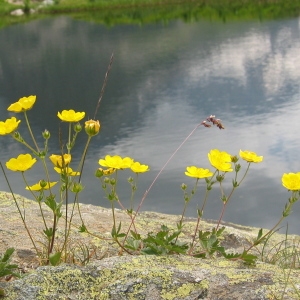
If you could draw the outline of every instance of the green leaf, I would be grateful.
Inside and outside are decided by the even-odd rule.
[[[79,232],[83,233],[86,232],[87,232],[87,228],[83,223],[79,228]]]
[[[135,232],[131,230],[130,232],[132,236],[135,240],[141,240],[141,238],[140,234],[138,234]]]
[[[6,262],[10,259],[12,255],[15,250],[14,248],[8,248],[1,258],[1,262]]]
[[[49,258],[50,264],[53,266],[57,266],[59,264],[61,257],[61,252],[57,252],[55,253],[50,255]]]
[[[44,234],[48,237],[46,238],[51,238],[53,235],[53,228],[50,228],[43,230]]]
[[[175,232],[170,236],[167,238],[167,241],[170,242],[174,239],[178,237],[181,233],[181,231],[177,231]]]

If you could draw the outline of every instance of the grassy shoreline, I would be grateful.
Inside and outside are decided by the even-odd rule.
[[[25,5],[16,5],[8,3],[6,0],[0,0],[0,28],[14,24],[55,15],[69,15],[75,18],[104,24],[110,26],[118,24],[140,24],[163,21],[166,22],[175,19],[181,19],[186,22],[202,19],[216,20],[225,22],[230,20],[253,19],[261,20],[291,17],[298,17],[300,14],[300,0],[194,0],[90,0],[55,0],[55,4],[40,8],[41,0],[32,0],[27,3],[28,7],[36,10],[36,14],[31,14],[18,17],[9,15],[12,11],[19,8],[24,9]]]

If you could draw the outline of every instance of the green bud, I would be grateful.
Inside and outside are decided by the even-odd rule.
[[[226,196],[225,195],[221,197],[222,202],[224,203],[228,202],[226,201],[228,200]]]
[[[74,131],[78,133],[82,131],[82,125],[79,123],[78,123],[74,125]]]
[[[40,179],[39,184],[42,188],[45,188],[47,186],[47,182],[45,180],[41,180]]]
[[[187,188],[187,185],[183,183],[181,184],[181,188],[184,192]]]
[[[242,165],[238,164],[236,165],[235,166],[235,172],[239,172],[241,168],[241,166]]]
[[[17,131],[16,130],[13,134],[13,137],[17,140],[21,142],[23,142],[24,141],[19,132]]]
[[[203,211],[199,209],[197,209],[197,213],[199,218],[201,218],[203,215]]]
[[[236,163],[239,159],[236,155],[235,156],[231,156],[231,161],[234,163]]]
[[[79,183],[73,183],[71,187],[70,188],[71,191],[75,193],[78,193],[82,191],[83,190],[83,186]]]
[[[42,134],[43,138],[47,140],[50,138],[50,133],[46,128]]]
[[[44,158],[46,157],[46,152],[44,151],[42,151],[38,153],[38,156],[43,159]]]
[[[224,175],[218,175],[217,174],[216,179],[218,182],[222,182],[224,179]]]
[[[130,177],[127,179],[129,183],[131,183],[135,180],[131,177]]]
[[[100,168],[96,170],[95,175],[97,178],[101,178],[104,174],[103,169]]]
[[[236,180],[232,180],[233,186],[235,188],[239,186],[238,182]]]

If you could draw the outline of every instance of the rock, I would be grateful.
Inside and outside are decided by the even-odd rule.
[[[259,263],[254,267],[248,267],[237,261],[230,261],[222,259],[203,260],[185,256],[125,256],[108,258],[93,263],[85,267],[80,267],[73,265],[63,265],[56,267],[39,267],[36,271],[20,280],[1,284],[5,289],[7,300],[66,299],[81,299],[87,300],[96,299],[102,299],[123,300],[127,299],[166,300],[185,300],[204,299],[211,300],[224,299],[232,300],[299,299],[295,291],[300,292],[299,275],[299,270],[285,271],[274,265]],[[286,273],[289,273],[289,282],[286,286]],[[281,297],[285,290],[285,297]]]
[[[110,210],[97,206],[80,204],[81,213],[89,230],[101,238],[78,233],[78,228],[73,228],[70,236],[75,246],[88,245],[95,254],[90,257],[90,262],[86,266],[70,265],[62,265],[55,267],[38,267],[38,259],[19,216],[12,197],[9,193],[0,192],[0,226],[1,230],[0,249],[0,254],[10,247],[16,248],[12,262],[17,264],[26,273],[22,279],[8,282],[0,282],[0,288],[4,288],[6,295],[5,300],[62,299],[67,300],[113,299],[182,300],[202,299],[211,300],[229,300],[300,299],[300,269],[284,269],[272,264],[265,263],[258,261],[255,266],[246,266],[240,261],[226,260],[222,258],[205,259],[199,259],[188,256],[118,256],[119,248],[112,242],[105,239],[110,236],[112,225],[112,216]],[[259,229],[223,222],[224,230],[222,240],[222,246],[229,252],[241,252],[257,235]],[[156,232],[163,224],[175,229],[180,216],[169,215],[151,212],[143,212],[138,215],[136,225],[140,234],[145,234],[150,231]],[[299,246],[299,236],[287,236],[274,233],[264,251],[270,261],[277,253],[281,254],[284,247],[288,250],[281,255],[285,260],[292,259],[291,251]],[[39,234],[43,229],[43,225],[38,204],[15,194],[16,199],[26,210],[26,215],[28,228],[33,232],[38,246],[42,240]],[[191,235],[194,231],[196,219],[185,217],[183,234],[180,238],[187,242],[191,240]],[[122,228],[126,228],[130,222],[128,215],[120,210],[116,210],[115,215],[118,221],[122,221]],[[212,220],[201,220],[201,230],[210,230],[216,226],[216,222]],[[43,206],[46,220],[51,225],[52,219],[50,211]],[[74,223],[80,225],[80,216],[76,213],[73,219]],[[62,230],[59,226],[58,233],[63,234]]]
[[[14,16],[20,16],[24,15],[24,13],[23,9],[15,9],[17,10],[13,10],[10,14]]]
[[[23,16],[25,13],[23,9],[17,9],[13,11],[10,13],[12,16]],[[35,10],[31,9],[30,9],[29,13],[31,14],[35,13]]]

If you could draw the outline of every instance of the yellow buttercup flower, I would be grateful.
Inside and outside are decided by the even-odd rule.
[[[123,158],[117,155],[113,156],[107,155],[106,154],[105,159],[100,159],[99,162],[100,165],[105,167],[117,169],[121,169],[130,168],[134,161],[132,158],[128,157]]]
[[[135,162],[130,166],[132,167],[130,167],[133,172],[136,173],[143,173],[149,171],[149,167],[148,165],[140,164],[140,162]]]
[[[60,113],[59,111],[57,115],[62,121],[69,122],[77,122],[79,121],[85,117],[85,112],[75,112],[75,111],[71,109],[72,110],[64,110]]]
[[[186,168],[187,171],[185,173],[186,176],[192,177],[200,179],[203,178],[210,177],[214,174],[208,169],[198,168],[195,166],[190,166]]]
[[[34,95],[30,95],[32,96],[24,97],[20,98],[18,101],[10,105],[7,110],[10,111],[16,112],[17,113],[26,111],[31,109],[33,106],[36,100],[36,96]]]
[[[282,185],[287,189],[292,191],[296,191],[300,190],[300,173],[284,173],[282,177]]]
[[[71,155],[69,154],[64,154],[63,157],[60,155],[54,155],[54,154],[49,157],[49,158],[53,164],[57,167],[61,168],[68,165],[71,161]]]
[[[249,151],[245,150],[245,151],[240,150],[239,153],[240,157],[244,160],[250,163],[251,162],[257,163],[262,162],[263,158],[263,156],[259,156],[254,152]]]
[[[80,175],[80,172],[77,172],[73,171],[73,169],[69,167],[68,167],[61,169],[63,168],[54,167],[54,169],[57,173],[62,174],[60,173],[66,174],[70,176],[76,176]]]
[[[221,151],[217,149],[212,149],[208,154],[208,158],[212,166],[216,168],[218,170],[224,172],[230,172],[234,170],[231,167],[231,155],[228,153],[224,151]]]
[[[90,136],[94,136],[98,134],[100,129],[100,124],[98,120],[96,121],[91,119],[91,120],[86,121],[85,124],[85,129],[86,133]]]
[[[22,172],[26,171],[32,167],[35,163],[37,160],[34,158],[29,154],[21,154],[16,158],[12,158],[7,162],[6,163],[6,167],[12,171],[18,171]]]
[[[8,119],[5,121],[4,122],[0,121],[0,135],[5,135],[9,134],[13,132],[18,128],[19,124],[22,121],[15,119],[17,118],[13,117],[9,119]]]
[[[46,185],[40,183],[42,183],[41,179],[39,182],[31,186],[28,186],[24,189],[28,190],[35,191],[47,190],[54,186],[54,185],[58,183],[56,182],[46,182]]]

